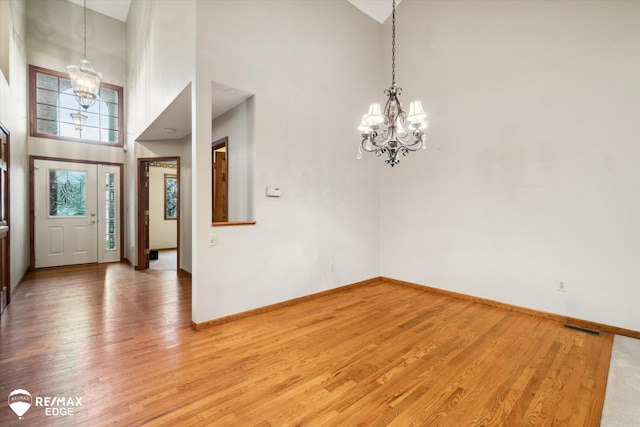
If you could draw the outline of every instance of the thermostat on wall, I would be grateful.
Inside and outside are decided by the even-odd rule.
[[[268,186],[266,192],[267,197],[280,197],[281,195],[281,189],[278,187],[272,186]]]

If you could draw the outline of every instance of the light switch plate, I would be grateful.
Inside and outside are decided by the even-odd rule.
[[[269,197],[280,197],[281,195],[281,190],[279,187],[275,186],[268,186],[267,188],[266,195]]]

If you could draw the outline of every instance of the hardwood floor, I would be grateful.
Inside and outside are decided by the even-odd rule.
[[[21,421],[5,404],[0,405],[0,425],[157,425],[276,426],[303,425],[486,426],[532,425],[599,426],[613,336],[595,336],[562,328],[558,322],[384,282],[363,286],[197,332],[190,329],[191,279],[178,277],[174,271],[136,272],[122,263],[44,270],[29,274],[3,316],[0,331],[0,400],[6,402],[10,392],[21,387],[32,394],[34,403]],[[35,405],[35,397],[83,397],[72,416],[46,417],[44,407]]]

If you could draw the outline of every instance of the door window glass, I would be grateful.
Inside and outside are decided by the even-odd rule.
[[[178,214],[177,211],[178,180],[176,175],[169,175],[165,174],[165,220],[176,219]]]
[[[49,216],[54,217],[81,217],[86,216],[86,172],[82,171],[51,169],[49,172]]]

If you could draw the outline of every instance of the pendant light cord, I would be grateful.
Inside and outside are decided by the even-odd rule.
[[[86,27],[87,16],[86,7],[86,0],[84,0],[84,45],[83,58],[86,59],[86,47],[87,43],[86,32],[87,34]]]
[[[393,4],[392,17],[392,86],[395,86],[395,0],[393,0]]]

